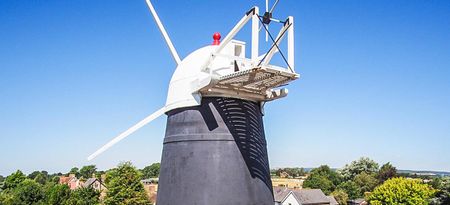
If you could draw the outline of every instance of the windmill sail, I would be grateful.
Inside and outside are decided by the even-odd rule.
[[[146,2],[150,11],[152,14],[156,23],[166,42],[172,55],[177,64],[180,64],[181,60],[171,40],[159,18],[150,0],[146,0]]]
[[[105,151],[111,147],[115,144],[127,137],[133,133],[137,130],[149,123],[160,116],[165,113],[166,109],[167,108],[163,107],[142,120],[130,128],[113,139],[99,149],[88,157],[89,161],[93,159],[97,156]]]

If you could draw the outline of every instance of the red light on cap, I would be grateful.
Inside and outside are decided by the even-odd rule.
[[[213,35],[213,40],[214,40],[212,44],[213,45],[219,45],[220,44],[220,40],[221,36],[219,32],[215,32]]]

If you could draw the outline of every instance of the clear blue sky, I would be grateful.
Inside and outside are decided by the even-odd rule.
[[[274,16],[279,17],[294,16],[296,23],[296,69],[302,75],[301,79],[289,85],[289,97],[267,104],[265,123],[271,167],[295,166],[314,167],[323,164],[339,167],[362,156],[367,156],[381,163],[391,162],[400,169],[450,170],[450,1],[319,1],[281,0]],[[131,1],[16,1],[0,1],[0,174],[6,175],[19,168],[28,173],[34,170],[47,170],[51,172],[67,172],[71,167],[89,164],[86,157],[116,135],[165,104],[167,86],[175,65],[143,0]],[[213,32],[218,31],[225,35],[252,5],[264,6],[264,1],[191,1],[170,1],[154,0],[154,4],[182,58],[198,48],[211,43]],[[166,117],[161,117],[112,148],[93,161],[101,169],[111,168],[121,161],[132,161],[136,166],[141,167],[160,160]],[[236,38],[246,40],[246,29]],[[277,25],[270,28],[276,34]]]

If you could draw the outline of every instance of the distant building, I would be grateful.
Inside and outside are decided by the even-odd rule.
[[[324,205],[337,204],[336,199],[335,201],[333,197],[333,202],[319,189],[291,189],[284,187],[273,187],[274,195],[275,205]]]
[[[103,194],[106,189],[106,187],[102,181],[104,181],[104,174],[102,177],[103,179],[99,179],[94,177],[90,178],[85,181],[83,181],[79,179],[73,174],[69,174],[69,176],[60,176],[59,179],[59,184],[64,184],[68,185],[71,190],[72,190],[83,187],[86,188],[91,187],[96,190]]]
[[[283,178],[289,178],[290,177],[288,173],[284,171],[280,173],[280,177]]]
[[[90,178],[85,181],[87,182],[84,182],[82,186],[86,188],[88,188],[90,187],[100,192],[101,192],[106,189],[106,187],[103,183],[101,179],[95,178]]]
[[[158,187],[158,178],[151,178],[149,179],[141,180],[141,182],[144,186],[144,188],[147,194],[147,196],[151,202],[151,203],[156,204],[156,199]]]
[[[104,182],[105,177],[103,174],[102,177],[100,179],[96,178],[90,178],[86,180],[87,181],[83,183],[82,187],[86,188],[90,188],[89,187],[94,189],[100,193],[100,199],[103,199],[106,195],[107,188],[103,182]]]
[[[60,176],[59,180],[59,184],[64,184],[68,185],[71,190],[73,190],[79,188],[82,184],[82,182],[74,175],[76,174],[69,174],[69,176]]]
[[[339,204],[334,197],[335,196],[327,196],[327,197],[330,201],[330,205],[339,205]]]
[[[295,189],[301,189],[303,184],[304,179],[292,178],[273,178],[271,179],[272,183],[272,186],[277,187],[285,187]]]

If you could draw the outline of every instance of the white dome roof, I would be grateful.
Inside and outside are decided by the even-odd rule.
[[[201,95],[199,92],[200,89],[208,85],[211,81],[211,76],[208,70],[213,70],[217,71],[211,75],[224,75],[234,72],[230,65],[230,61],[224,58],[216,57],[209,65],[205,71],[201,70],[212,56],[213,52],[218,46],[210,45],[201,48],[193,52],[183,59],[181,63],[177,67],[170,81],[166,103],[166,112],[178,108],[200,105],[201,101]]]

